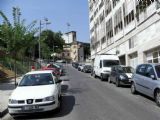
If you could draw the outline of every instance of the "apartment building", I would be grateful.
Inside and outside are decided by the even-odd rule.
[[[131,66],[136,67],[137,64],[144,63],[160,63],[160,8],[160,4],[159,0],[88,0],[89,6],[90,31],[91,49],[91,58],[93,62],[96,54],[117,54],[122,64]]]
[[[78,41],[75,41],[69,44],[65,44],[63,47],[62,57],[61,58],[65,59],[69,62],[83,62],[84,60],[84,54],[85,56],[84,50],[83,43]]]
[[[70,31],[62,35],[62,37],[65,41],[66,44],[69,44],[75,41],[76,41],[76,31]]]

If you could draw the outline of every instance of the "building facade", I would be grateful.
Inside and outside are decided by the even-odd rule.
[[[62,58],[66,59],[68,62],[83,62],[84,60],[84,48],[81,42],[75,41],[70,44],[68,44],[64,45],[63,49]]]
[[[118,54],[121,64],[128,65],[135,67],[141,63],[160,63],[160,17],[159,12],[160,2],[157,0],[88,0],[89,4],[89,9],[90,29],[91,51],[91,59],[94,61],[96,54],[102,54],[106,53],[113,54]]]
[[[62,35],[62,37],[65,41],[66,44],[69,44],[75,41],[76,41],[76,31],[72,31],[68,32]]]

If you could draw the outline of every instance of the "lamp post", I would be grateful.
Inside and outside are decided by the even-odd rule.
[[[50,22],[49,22],[47,18],[43,19],[45,20],[45,23],[42,23],[42,20],[40,20],[39,25],[40,26],[39,29],[39,55],[40,65],[41,63],[41,42],[40,44],[41,37],[41,33],[42,25],[46,24],[46,28],[47,30],[47,25],[52,23]]]

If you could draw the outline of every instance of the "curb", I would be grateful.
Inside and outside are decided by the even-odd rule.
[[[7,108],[5,109],[1,112],[0,113],[0,118],[4,117],[8,112],[8,109]]]

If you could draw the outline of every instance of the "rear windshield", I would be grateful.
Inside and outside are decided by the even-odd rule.
[[[93,67],[89,65],[84,66],[89,69],[91,69]]]
[[[135,70],[131,67],[122,67],[123,71],[126,73],[133,73],[134,71]]]
[[[103,60],[103,67],[110,67],[115,65],[119,65],[119,61],[117,60]]]

